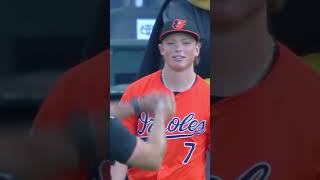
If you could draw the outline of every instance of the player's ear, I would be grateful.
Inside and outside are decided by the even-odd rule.
[[[158,46],[159,50],[161,55],[163,55],[163,50],[164,48],[162,43],[159,43]]]
[[[196,45],[196,50],[195,48],[196,52],[196,56],[199,56],[201,47],[202,47],[201,42],[197,42]]]

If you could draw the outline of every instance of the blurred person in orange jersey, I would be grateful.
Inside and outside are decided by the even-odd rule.
[[[320,139],[319,127],[320,83],[320,77],[302,62],[302,60],[298,57],[282,43],[274,39],[270,33],[267,21],[269,15],[283,6],[285,2],[281,0],[216,0],[212,7],[213,13],[211,27],[213,39],[212,46],[211,76],[214,77],[211,81],[213,85],[211,89],[211,113],[212,123],[211,179],[239,179],[243,180],[257,178],[262,180],[271,179],[318,179],[320,174],[320,159],[319,155]]]

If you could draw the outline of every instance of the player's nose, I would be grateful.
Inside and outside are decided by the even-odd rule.
[[[182,46],[183,48],[182,44],[178,43],[177,43],[175,47],[175,51],[177,52],[181,52],[182,50]]]

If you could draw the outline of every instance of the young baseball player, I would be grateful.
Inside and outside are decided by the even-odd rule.
[[[210,78],[210,56],[211,52],[210,45],[210,0],[165,0],[160,10],[151,34],[148,44],[146,48],[146,52],[142,62],[138,76],[140,78],[150,74],[154,72],[163,67],[163,62],[161,59],[161,55],[157,47],[158,45],[158,39],[160,35],[163,24],[174,19],[179,18],[188,19],[189,21],[193,21],[201,37],[201,42],[202,46],[201,51],[199,56],[201,61],[195,68],[195,72],[203,78]]]
[[[209,147],[210,141],[210,87],[203,79],[194,72],[194,66],[197,62],[201,44],[199,42],[200,37],[192,22],[184,19],[176,19],[164,24],[160,38],[159,49],[164,60],[164,68],[135,82],[128,87],[120,101],[125,102],[129,101],[133,98],[142,96],[151,91],[156,90],[174,94],[176,103],[176,113],[167,120],[166,127],[167,149],[163,163],[158,171],[147,171],[136,168],[129,168],[128,173],[129,179],[149,180],[156,179],[205,179],[206,151]],[[138,116],[129,118],[123,121],[125,125],[134,135],[146,140],[153,125],[153,115],[148,113],[143,112]],[[124,172],[120,164],[117,164],[113,167],[111,172]]]
[[[212,90],[213,98],[212,116],[213,120],[212,131],[211,168],[212,179],[238,179],[242,180],[257,179],[261,180],[274,179],[288,179],[292,180],[305,179],[320,179],[320,141],[319,124],[320,116],[319,112],[320,100],[320,77],[302,63],[300,59],[284,45],[273,39],[268,30],[267,22],[268,12],[267,0],[250,0],[230,1],[215,1],[213,8],[214,15],[212,24],[213,42],[212,76],[214,85]],[[268,1],[268,3],[281,3],[281,1]]]

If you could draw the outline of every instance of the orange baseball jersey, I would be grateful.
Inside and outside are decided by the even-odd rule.
[[[174,179],[190,179],[205,180],[206,154],[206,150],[208,150],[210,143],[210,86],[198,75],[196,81],[191,89],[175,94],[176,108],[176,114],[166,122],[167,149],[163,163],[159,171],[148,171],[135,168],[128,169],[128,175],[129,179],[135,179],[144,180],[163,179],[167,180]],[[161,71],[158,71],[135,82],[128,87],[121,100],[123,102],[128,102],[134,97],[139,97],[156,90],[164,92],[173,93],[161,82]],[[149,114],[142,112],[139,117],[134,117],[124,120],[124,124],[132,133],[141,138],[146,138],[151,130],[153,119]]]
[[[215,103],[212,108],[213,112],[212,116],[213,120],[212,129],[211,170],[211,179],[215,180],[222,179],[230,179],[249,180],[253,179],[262,180],[313,180],[320,179],[320,85],[320,77],[302,63],[300,59],[281,44],[278,44],[278,55],[270,72],[260,84],[237,96],[225,98]]]

